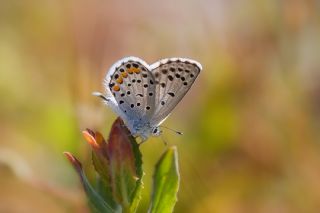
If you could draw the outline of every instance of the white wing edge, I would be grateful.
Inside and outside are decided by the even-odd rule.
[[[112,65],[108,71],[105,78],[105,81],[110,80],[111,77],[114,73],[116,69],[117,68],[121,66],[122,64],[132,60],[132,61],[136,61],[140,63],[146,67],[148,69],[150,69],[150,67],[146,62],[141,59],[137,57],[131,56],[127,57],[125,57],[119,60]]]
[[[194,64],[198,67],[201,72],[202,68],[202,65],[198,62],[192,59],[187,58],[171,57],[173,58],[168,58],[162,59],[156,62],[151,65],[150,66],[151,71],[155,69],[156,68],[158,68],[161,64],[165,64],[169,61],[178,61],[178,60],[182,62],[188,62],[192,64]]]
[[[111,80],[111,76],[113,75],[117,68],[121,66],[122,64],[127,62],[131,60],[134,61],[138,61],[148,69],[150,69],[150,67],[146,62],[141,59],[137,57],[131,56],[127,57],[126,57],[119,60],[111,66],[106,75],[103,82],[104,89],[105,87],[106,98],[110,100],[115,107],[116,108],[118,108],[118,104],[115,99],[112,93],[109,88],[109,83]]]

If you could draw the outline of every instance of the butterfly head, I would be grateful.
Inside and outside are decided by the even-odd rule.
[[[140,125],[132,126],[128,126],[129,130],[130,130],[134,137],[140,137],[142,140],[143,141],[147,140],[151,135],[154,136],[160,136],[162,132],[162,130],[158,127],[151,127],[149,126],[151,125],[147,124],[142,126]]]

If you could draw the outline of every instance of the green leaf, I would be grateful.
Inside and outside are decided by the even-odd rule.
[[[117,119],[114,123],[111,129],[107,146],[107,154],[109,162],[109,171],[111,187],[113,195],[114,200],[122,206],[123,212],[135,212],[139,203],[140,198],[137,196],[140,196],[140,188],[142,184],[141,180],[143,172],[141,167],[142,163],[141,158],[141,154],[139,150],[138,145],[134,140],[130,133],[121,120]]]
[[[90,184],[83,171],[81,163],[70,153],[69,152],[65,152],[64,154],[73,166],[77,172],[79,176],[84,189],[88,199],[90,207],[91,207],[93,212],[102,213],[112,213],[116,212],[109,204],[104,201],[102,197],[98,194]]]
[[[142,155],[140,151],[139,146],[136,141],[132,139],[131,141],[132,145],[133,153],[135,158],[135,162],[136,172],[138,179],[136,183],[136,187],[131,199],[132,200],[130,208],[130,212],[136,212],[141,199],[141,191],[143,187],[142,177],[143,177],[142,160]]]
[[[137,143],[131,135],[129,131],[125,126],[122,120],[119,117],[112,126],[109,136],[108,143],[99,132],[95,132],[89,129],[83,131],[83,135],[86,140],[92,149],[92,161],[95,169],[98,174],[98,176],[95,188],[105,201],[115,209],[119,209],[120,205],[123,212],[136,212],[141,198],[142,178],[143,174],[142,165],[142,157]]]
[[[92,154],[92,162],[94,167],[96,171],[100,176],[101,178],[105,180],[105,182],[109,182],[109,178],[110,180],[108,173],[109,172],[108,163],[107,159],[102,157],[93,151]]]
[[[111,188],[108,182],[99,175],[97,175],[95,188],[96,190],[99,194],[105,201],[106,202],[114,209],[119,209],[121,208],[114,200],[112,196],[112,193]]]
[[[112,195],[112,191],[110,182],[109,171],[109,163],[107,153],[107,144],[102,134],[96,131],[93,131],[89,129],[86,129],[86,130],[82,132],[85,139],[91,147],[92,149],[92,162],[97,174],[95,189],[104,200],[114,209],[118,209],[119,205],[115,202]]]
[[[158,162],[156,166],[155,171],[153,178],[153,187],[152,198],[148,213],[169,213],[173,212],[174,207],[177,200],[177,194],[179,187],[179,183],[180,179],[178,165],[178,158],[177,151],[176,147],[170,147],[162,156]]]

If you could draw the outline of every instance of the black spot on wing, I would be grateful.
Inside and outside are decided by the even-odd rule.
[[[175,95],[173,92],[169,92],[168,95],[170,95],[172,97],[176,96]]]

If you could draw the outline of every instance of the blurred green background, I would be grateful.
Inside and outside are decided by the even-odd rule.
[[[76,174],[62,154],[66,150],[73,152],[85,165],[86,171],[93,176],[90,160],[90,149],[81,135],[81,130],[88,128],[95,129],[107,136],[111,125],[116,116],[95,97],[90,94],[94,91],[103,91],[102,80],[109,67],[117,60],[130,55],[140,57],[150,63],[162,58],[175,56],[192,58],[203,64],[203,70],[193,87],[164,124],[185,133],[182,137],[165,130],[164,136],[169,144],[178,146],[180,158],[181,184],[175,212],[320,212],[320,49],[320,5],[318,1],[232,0],[145,1],[57,0],[1,0],[0,5],[0,116],[1,137],[0,146],[0,212],[88,212],[84,196]],[[161,138],[152,138],[142,146],[145,174],[145,188],[140,212],[145,212],[148,204],[153,166],[165,148]]]

